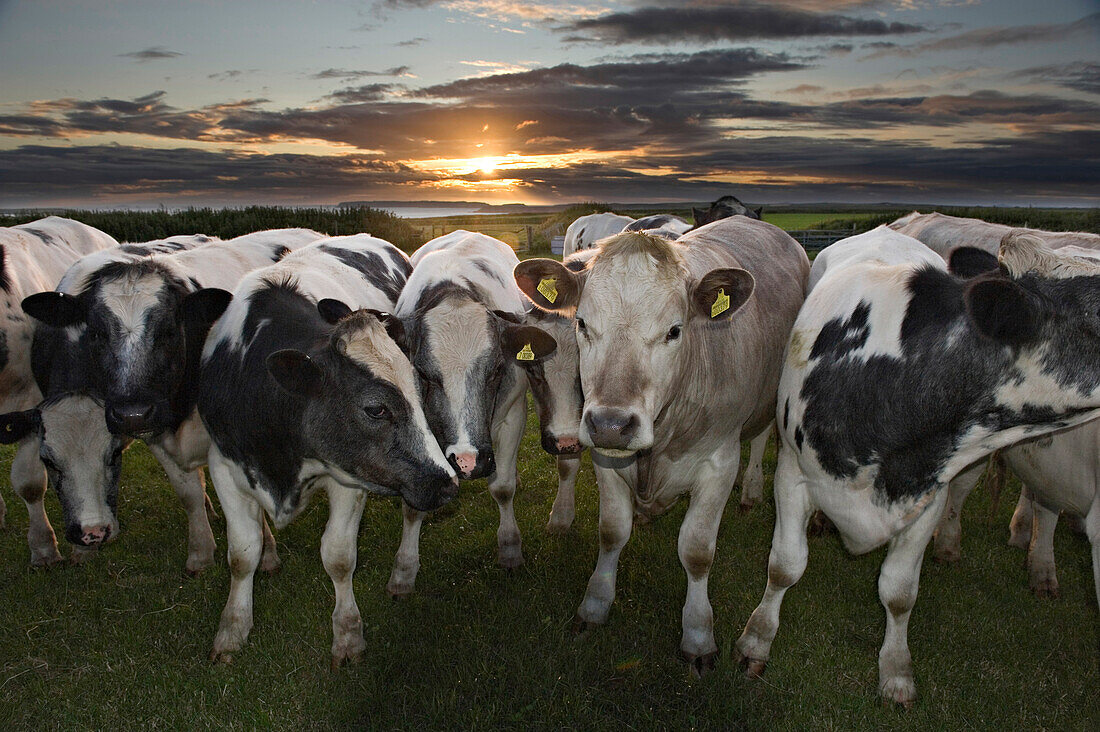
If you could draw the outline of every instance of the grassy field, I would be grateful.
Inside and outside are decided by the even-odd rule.
[[[926,560],[920,594],[909,631],[921,698],[910,712],[882,707],[877,692],[877,652],[885,622],[874,584],[882,552],[852,559],[832,535],[813,539],[805,579],[789,592],[771,664],[762,682],[744,680],[731,660],[732,645],[762,592],[773,514],[769,501],[773,456],[767,461],[769,500],[748,514],[738,513],[734,496],[725,516],[710,585],[721,657],[715,673],[693,680],[677,657],[685,579],[674,549],[683,503],[652,525],[638,527],[622,556],[617,599],[608,625],[576,638],[569,628],[597,551],[597,498],[587,456],[578,487],[578,519],[570,534],[552,537],[543,530],[557,482],[552,459],[539,449],[533,414],[521,455],[521,489],[515,502],[527,563],[511,573],[494,566],[497,511],[481,480],[471,484],[424,528],[418,593],[408,601],[393,601],[383,592],[401,527],[397,506],[386,498],[368,502],[359,544],[356,593],[364,621],[367,649],[363,664],[329,671],[332,589],[318,558],[319,539],[327,512],[322,498],[278,537],[283,571],[257,579],[255,625],[249,643],[229,667],[206,661],[228,586],[223,520],[214,520],[220,561],[198,579],[184,576],[185,520],[159,468],[141,444],[127,452],[119,500],[123,535],[89,563],[33,572],[27,565],[26,512],[6,487],[10,523],[0,538],[0,729],[348,728],[715,729],[1097,729],[1100,724],[1100,644],[1087,541],[1060,528],[1056,539],[1062,599],[1037,601],[1027,591],[1022,553],[1005,545],[1012,489],[991,521],[986,492],[976,491],[964,515],[963,560],[953,567]],[[47,507],[55,527],[60,526],[60,505],[50,496]],[[10,469],[11,449],[0,452],[0,471]]]

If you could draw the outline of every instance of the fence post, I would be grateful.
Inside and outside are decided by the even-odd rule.
[[[529,252],[533,249],[533,242],[532,225],[526,225],[526,251]]]

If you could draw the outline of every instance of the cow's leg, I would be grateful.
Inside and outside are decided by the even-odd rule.
[[[39,440],[36,433],[18,442],[11,470],[11,478],[13,489],[25,502],[28,513],[28,541],[32,566],[47,566],[64,560],[59,552],[55,534],[44,509],[44,497],[47,486],[47,478],[45,469],[39,458]]]
[[[1084,522],[1087,536],[1091,544],[1094,585],[1097,597],[1097,604],[1100,608],[1100,491],[1094,497],[1093,502]]]
[[[631,484],[615,470],[604,468],[597,468],[599,492],[599,553],[595,569],[589,580],[585,595],[578,609],[576,630],[584,630],[590,625],[598,625],[606,622],[615,593],[618,558],[631,533],[633,517],[633,501]]]
[[[556,460],[559,479],[558,484],[558,489],[547,526],[547,531],[551,533],[564,533],[569,529],[575,517],[575,486],[581,462],[580,455],[558,455]]]
[[[1033,502],[1034,517],[1027,562],[1029,587],[1037,597],[1057,598],[1059,593],[1054,552],[1054,534],[1059,518],[1058,512],[1049,510],[1037,502]]]
[[[736,645],[737,659],[750,677],[757,677],[763,672],[770,655],[770,647],[778,629],[780,608],[785,592],[800,579],[806,567],[808,556],[807,525],[814,508],[810,499],[805,478],[799,467],[796,454],[784,442],[780,448],[773,490],[776,506],[776,519],[769,559],[767,585],[761,602],[753,612]]]
[[[263,548],[263,514],[259,503],[245,492],[247,484],[237,467],[225,459],[215,447],[211,447],[209,467],[213,483],[225,516],[227,531],[228,559],[231,581],[228,599],[222,614],[211,654],[211,660],[231,662],[233,653],[241,648],[247,639],[253,623],[253,584],[255,571],[259,564]]]
[[[732,488],[731,476],[737,471],[739,454],[735,454],[731,461],[731,470],[724,473],[701,476],[691,496],[691,500],[679,533],[678,542],[678,555],[687,575],[687,592],[682,614],[682,628],[681,653],[695,674],[700,676],[714,668],[718,650],[714,636],[713,612],[708,593],[709,572],[713,561],[720,520]],[[739,452],[740,442],[736,440],[730,443],[737,446]]]
[[[917,596],[921,564],[925,550],[942,514],[947,495],[947,488],[939,488],[938,493],[922,515],[890,540],[886,557],[880,570],[878,585],[880,599],[886,610],[886,629],[879,657],[879,678],[880,692],[884,699],[908,706],[914,702],[916,695],[911,656],[907,644],[907,624]]]
[[[498,565],[510,569],[520,566],[524,560],[522,553],[520,531],[514,515],[513,499],[518,483],[517,465],[519,448],[526,422],[526,398],[519,398],[509,407],[503,419],[493,425],[492,441],[496,462],[496,469],[488,480],[489,491],[498,505],[500,520],[497,534],[498,540]]]
[[[1000,498],[1007,483],[1007,465],[1002,450],[998,450],[990,455],[988,462],[988,470],[985,485],[991,496],[990,517],[995,516],[999,508]]]
[[[740,508],[747,511],[763,500],[764,477],[762,464],[769,437],[773,431],[771,425],[750,441],[750,448],[749,457],[741,478],[741,491]]]
[[[357,536],[367,494],[362,490],[346,488],[330,481],[328,488],[330,508],[329,518],[321,542],[321,555],[324,566],[333,583],[335,594],[335,605],[332,617],[333,634],[332,651],[332,668],[336,669],[345,661],[358,661],[366,647],[363,635],[361,616],[355,600],[352,581],[357,559]]]
[[[1010,537],[1008,541],[1009,546],[1026,549],[1031,545],[1031,532],[1033,524],[1033,516],[1032,497],[1027,487],[1023,484],[1017,504],[1010,522]]]
[[[961,512],[966,499],[977,484],[986,468],[986,461],[980,461],[956,476],[948,485],[946,504],[935,532],[935,537],[933,558],[941,562],[957,562],[961,556]]]
[[[164,469],[173,488],[182,505],[188,519],[188,555],[185,566],[186,572],[191,575],[196,575],[213,564],[216,545],[206,509],[207,499],[203,472],[201,467],[188,471],[182,469],[169,452],[159,445],[148,444],[150,451]]]
[[[416,578],[419,568],[419,541],[421,526],[426,513],[412,508],[402,500],[402,514],[403,522],[401,540],[390,577],[385,590],[395,598],[408,596],[414,591]]]
[[[261,512],[263,548],[260,562],[259,569],[269,575],[278,572],[281,567],[281,560],[277,553],[277,546],[275,538],[271,530],[266,517]]]

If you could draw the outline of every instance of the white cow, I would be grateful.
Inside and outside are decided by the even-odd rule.
[[[1029,234],[1042,239],[1048,248],[1057,249],[1067,246],[1077,246],[1089,249],[1100,249],[1100,235],[1081,232],[1053,232],[992,223],[977,219],[951,216],[935,212],[924,214],[915,211],[889,224],[890,228],[917,239],[947,260],[954,249],[962,246],[975,247],[997,255],[1000,243],[1005,236],[1011,233]]]
[[[1002,270],[965,281],[924,260],[895,265],[861,262],[822,279],[807,299],[792,332],[778,394],[777,418],[782,438],[775,481],[776,520],[764,596],[737,643],[737,653],[751,675],[763,673],[778,626],[781,598],[804,572],[809,554],[805,528],[812,511],[820,508],[836,526],[846,547],[857,555],[890,544],[879,578],[879,595],[886,612],[886,633],[879,657],[879,686],[884,698],[909,705],[917,696],[906,632],[915,601],[922,557],[946,504],[948,482],[983,456],[1028,437],[1083,423],[1100,412],[1100,328],[1080,328],[1081,319],[1097,319],[1095,303],[1100,296],[1100,263],[1050,250],[1036,237],[1012,234],[1001,245]]]
[[[587,269],[577,274],[554,260],[525,260],[515,269],[516,282],[538,308],[575,315],[584,403],[580,442],[592,447],[600,493],[600,548],[597,563],[577,613],[578,628],[605,623],[614,597],[618,559],[636,518],[659,516],[682,495],[690,494],[690,504],[679,533],[678,554],[687,575],[687,593],[682,618],[681,652],[697,674],[712,669],[717,653],[707,587],[722,513],[738,472],[741,434],[756,435],[772,421],[775,393],[786,337],[804,296],[809,263],[802,247],[777,227],[744,217],[732,217],[702,227],[673,242],[644,233],[627,232],[603,241]]]
[[[73,220],[52,216],[29,223],[10,227],[0,227],[0,413],[29,409],[43,398],[34,380],[31,365],[31,345],[36,323],[21,310],[20,303],[28,295],[53,289],[67,268],[79,258],[95,251],[117,246],[118,242],[102,231]],[[46,518],[42,501],[46,486],[46,476],[37,455],[37,445],[27,438],[18,445],[12,466],[11,479],[13,489],[26,503],[29,516],[28,542],[32,547],[32,564],[41,565],[61,561],[53,532]],[[6,505],[0,496],[0,528],[5,525]]]
[[[599,240],[620,232],[628,225],[635,221],[632,217],[606,212],[581,216],[570,224],[566,231],[563,249],[563,258],[567,257],[577,251],[590,248]]]
[[[513,498],[517,485],[517,457],[526,419],[527,367],[535,365],[554,352],[556,343],[545,331],[524,324],[524,300],[512,279],[512,270],[520,260],[506,243],[481,234],[459,230],[426,243],[412,258],[414,269],[398,299],[395,312],[403,323],[411,360],[418,374],[428,422],[460,480],[488,477],[489,491],[499,507],[498,564],[511,568],[523,563],[519,529],[514,517]],[[396,596],[412,593],[419,566],[419,535],[424,513],[404,505],[402,537],[387,590]]]

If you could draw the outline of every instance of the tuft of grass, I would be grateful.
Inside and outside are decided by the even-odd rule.
[[[328,513],[322,497],[277,537],[284,568],[276,577],[258,576],[255,588],[255,624],[248,643],[229,667],[206,661],[228,588],[223,519],[214,519],[220,561],[198,579],[183,575],[187,525],[167,482],[144,446],[135,444],[125,455],[119,506],[123,535],[87,564],[34,572],[27,566],[26,511],[7,489],[9,523],[0,540],[0,728],[347,728],[461,728],[484,727],[578,728],[829,729],[873,728],[1097,729],[1100,724],[1100,642],[1087,541],[1060,526],[1056,539],[1061,600],[1039,601],[1028,593],[1022,553],[1005,545],[1013,497],[1006,494],[991,520],[988,494],[977,490],[964,511],[963,560],[952,567],[927,560],[909,634],[921,699],[909,713],[882,706],[877,693],[877,655],[885,620],[874,589],[882,551],[853,559],[833,536],[810,539],[810,562],[804,578],[788,592],[770,666],[761,682],[746,681],[732,662],[732,646],[763,591],[774,511],[769,499],[775,452],[767,456],[767,500],[748,514],[738,512],[736,492],[725,514],[709,586],[721,656],[716,672],[693,680],[677,657],[685,579],[674,549],[684,501],[653,523],[637,527],[621,558],[617,597],[607,626],[574,637],[570,623],[598,551],[597,491],[587,456],[580,474],[575,528],[562,537],[543,531],[557,486],[553,459],[541,451],[533,413],[522,448],[516,509],[527,563],[511,573],[495,566],[497,510],[482,481],[464,485],[460,498],[433,516],[423,530],[417,593],[407,601],[393,601],[383,592],[400,532],[400,513],[392,499],[369,500],[362,520],[355,583],[368,648],[361,664],[329,672],[333,591],[319,560],[319,540]],[[51,520],[60,527],[60,507],[52,496],[47,499]],[[11,448],[0,451],[0,470],[10,470]]]

